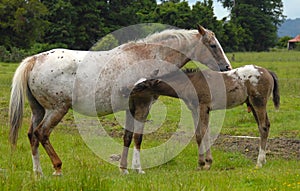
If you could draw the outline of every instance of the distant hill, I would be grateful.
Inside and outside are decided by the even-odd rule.
[[[298,35],[299,33],[300,35],[300,18],[296,18],[298,19],[287,19],[279,28],[277,33],[279,37],[287,36],[294,37]]]

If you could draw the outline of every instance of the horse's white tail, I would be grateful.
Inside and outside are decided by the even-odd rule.
[[[17,69],[14,75],[12,83],[12,87],[10,100],[9,109],[10,131],[9,139],[12,145],[15,146],[17,142],[18,134],[18,132],[22,124],[23,112],[24,109],[25,95],[27,91],[28,87],[28,75],[30,71],[31,71],[36,59],[35,56],[34,56],[24,59]]]

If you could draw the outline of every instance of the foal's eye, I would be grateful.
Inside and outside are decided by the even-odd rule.
[[[215,47],[216,49],[216,45],[214,44],[209,46],[214,49]]]

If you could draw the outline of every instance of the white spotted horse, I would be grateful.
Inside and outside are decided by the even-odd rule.
[[[10,126],[10,140],[13,146],[17,144],[18,131],[22,125],[23,112],[26,94],[31,110],[31,121],[28,133],[31,148],[33,164],[33,170],[37,175],[42,175],[42,169],[40,163],[38,148],[40,143],[50,158],[55,170],[54,175],[61,175],[62,162],[55,151],[50,142],[49,137],[53,129],[62,119],[70,108],[79,113],[90,116],[103,116],[121,110],[126,110],[126,120],[123,152],[121,157],[120,168],[121,172],[128,173],[127,164],[128,149],[134,136],[136,156],[139,158],[142,135],[133,129],[141,129],[148,114],[151,104],[155,100],[155,96],[145,100],[134,100],[130,108],[119,89],[132,85],[139,79],[145,76],[149,77],[158,68],[162,74],[170,72],[166,63],[170,63],[178,68],[184,66],[188,61],[192,60],[200,62],[213,70],[222,71],[231,70],[231,65],[213,32],[198,25],[198,30],[168,29],[139,40],[126,43],[108,51],[83,51],[63,49],[54,49],[28,57],[21,62],[13,77],[9,110]],[[138,163],[134,166],[139,173],[143,173],[139,160],[134,160]],[[122,73],[127,79],[117,80]],[[140,122],[133,127],[134,118]],[[96,113],[89,109],[95,106]],[[133,68],[137,68],[130,73]],[[116,86],[121,88],[114,88]]]

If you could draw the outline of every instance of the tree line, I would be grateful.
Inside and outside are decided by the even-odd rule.
[[[1,0],[0,5],[0,60],[19,60],[23,56],[27,54],[32,54],[52,48],[59,47],[74,49],[88,50],[102,37],[120,28],[140,23],[159,23],[166,24],[180,28],[191,29],[200,24],[216,33],[217,37],[224,48],[226,52],[235,51],[264,51],[275,46],[277,40],[277,29],[284,20],[282,0],[218,0],[226,8],[230,11],[230,15],[218,21],[213,9],[214,5],[212,0],[207,0],[197,1],[194,5],[190,6],[187,1],[173,0],[163,0],[158,3],[154,0],[43,0]]]

